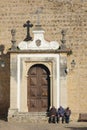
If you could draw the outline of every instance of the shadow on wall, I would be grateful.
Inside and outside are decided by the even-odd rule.
[[[72,130],[87,130],[87,127],[77,127],[79,128],[75,127],[77,128],[69,128]]]
[[[10,57],[8,53],[6,54],[4,54],[4,47],[5,49],[4,45],[0,45],[0,119],[5,120],[7,120],[8,111],[10,102]]]

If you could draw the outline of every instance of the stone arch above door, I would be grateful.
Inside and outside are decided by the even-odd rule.
[[[31,112],[29,111],[36,112],[41,112],[45,111],[44,112],[48,111],[50,104],[50,79],[49,75],[50,77],[50,72],[49,70],[45,65],[41,64],[35,64],[31,66],[28,71],[27,76],[28,74],[27,81],[27,99],[28,111]]]

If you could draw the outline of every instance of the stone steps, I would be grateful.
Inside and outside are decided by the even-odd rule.
[[[14,122],[27,122],[32,123],[30,122],[34,123],[35,121],[35,123],[39,122],[43,123],[41,122],[48,122],[48,120],[47,113],[43,112],[30,112],[26,113],[18,112],[20,113],[15,113],[11,118],[10,116],[9,121]]]

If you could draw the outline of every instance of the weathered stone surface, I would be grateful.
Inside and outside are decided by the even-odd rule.
[[[42,7],[43,9],[42,14],[40,14],[40,22],[46,33],[45,34],[45,39],[49,40],[50,41],[55,40],[59,42],[60,44],[61,36],[61,31],[62,29],[66,29],[66,43],[69,48],[70,46],[73,52],[73,54],[72,55],[68,57],[68,67],[71,68],[70,64],[73,58],[76,62],[76,65],[74,69],[68,73],[67,78],[68,84],[67,82],[68,96],[68,107],[69,105],[72,111],[72,115],[74,118],[76,113],[76,120],[78,117],[78,113],[85,112],[87,111],[87,93],[86,95],[87,89],[87,1],[85,0],[71,0],[73,1],[65,0],[67,1],[61,0],[18,0],[1,0],[0,3],[0,44],[4,44],[5,46],[5,53],[11,46],[11,34],[10,32],[13,27],[17,30],[16,37],[17,44],[24,39],[26,34],[26,30],[23,28],[23,24],[24,24],[26,20],[30,20],[35,26],[37,19],[37,17],[35,13],[38,7]],[[10,76],[9,67],[9,59],[7,56],[5,60],[6,64],[6,68],[4,69],[0,68],[0,87],[1,92],[2,94],[2,90],[4,95],[6,95],[7,90],[9,90],[9,74]],[[9,98],[9,93],[8,96],[4,96],[2,101],[0,101],[3,105],[4,107],[4,105],[3,101],[8,102],[8,103],[7,103],[9,107],[9,101],[7,101]],[[33,37],[32,32],[31,35]],[[32,31],[33,27],[31,30]]]

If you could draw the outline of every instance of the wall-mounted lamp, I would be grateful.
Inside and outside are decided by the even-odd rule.
[[[75,60],[72,60],[71,63],[71,69],[73,69],[74,68],[76,64]]]
[[[66,74],[74,69],[76,64],[75,60],[72,60],[71,63],[71,67],[68,69],[66,66],[65,71]]]

